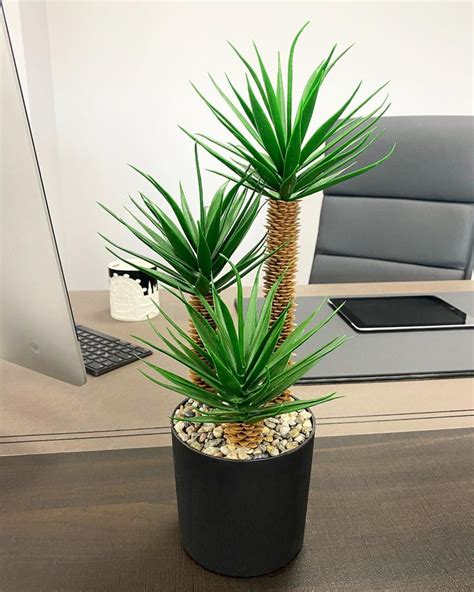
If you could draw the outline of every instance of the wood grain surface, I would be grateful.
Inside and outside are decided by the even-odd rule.
[[[375,591],[446,592],[471,590],[471,563],[472,529],[469,521],[472,448],[471,430],[458,429],[392,434],[317,438],[304,549],[292,563],[272,575],[244,580],[227,578],[207,572],[192,561],[180,547],[171,452],[169,447],[124,450],[4,457],[0,459],[0,591],[5,592],[244,592],[289,591],[300,592],[325,591],[370,592]]]

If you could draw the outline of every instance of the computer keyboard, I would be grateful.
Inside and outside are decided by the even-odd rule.
[[[135,361],[138,359],[151,355],[152,351],[114,337],[77,324],[76,329],[77,335],[84,361],[86,372],[94,376],[99,376]]]

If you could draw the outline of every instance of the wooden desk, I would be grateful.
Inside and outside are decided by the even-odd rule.
[[[8,363],[0,362],[1,407],[0,422],[0,455],[125,448],[169,445],[168,415],[181,398],[147,381],[137,372],[138,364],[130,365],[98,378],[89,377],[86,386],[74,387]],[[472,422],[473,380],[469,378],[363,384],[300,386],[294,390],[302,398],[335,390],[347,396],[335,402],[318,408],[319,436],[456,428],[470,426]],[[130,323],[114,321],[109,314],[108,292],[73,292],[71,296],[76,322],[125,339],[134,333],[147,337],[153,337],[147,323]],[[474,281],[446,281],[339,285],[309,285],[298,288],[301,295],[330,295],[337,292],[351,294],[371,293],[448,292],[474,290]],[[177,322],[186,327],[187,320],[184,308],[165,292],[161,292],[161,303]],[[180,371],[179,365],[156,352],[151,359],[175,371]],[[164,319],[158,316],[155,320],[158,327],[165,327]],[[230,302],[235,295],[232,289],[226,295]]]
[[[0,458],[0,486],[2,505],[0,536],[0,591],[5,592],[205,592],[378,592],[458,592],[471,590],[471,551],[472,533],[468,519],[472,445],[469,430],[461,430],[316,438],[305,542],[302,552],[288,566],[269,576],[247,579],[230,579],[204,571],[187,556],[180,546],[171,455],[169,447],[10,457]]]

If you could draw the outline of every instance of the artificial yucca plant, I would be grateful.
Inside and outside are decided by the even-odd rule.
[[[209,205],[205,206],[200,164],[196,145],[195,150],[195,162],[198,188],[199,210],[199,219],[194,219],[181,183],[179,200],[175,199],[156,179],[134,167],[160,194],[173,212],[175,220],[168,216],[160,205],[141,192],[140,199],[129,198],[136,209],[135,213],[125,208],[133,220],[131,224],[102,204],[98,204],[123,225],[153,253],[146,255],[121,246],[99,233],[108,244],[107,250],[122,260],[126,255],[135,256],[155,266],[156,271],[133,264],[137,268],[157,279],[163,284],[193,295],[195,304],[200,302],[195,295],[209,296],[213,285],[219,292],[235,282],[235,269],[243,276],[262,263],[265,256],[264,238],[238,261],[226,270],[227,263],[241,244],[257,216],[260,206],[260,194],[256,188],[251,190],[245,187],[245,178],[235,183],[222,185],[213,196]]]
[[[387,111],[386,98],[367,115],[357,115],[388,83],[382,85],[363,100],[354,104],[362,82],[358,84],[349,98],[326,120],[310,133],[310,125],[316,113],[315,108],[319,92],[329,72],[350,48],[335,56],[336,44],[310,76],[295,109],[293,107],[293,56],[298,39],[308,23],[295,35],[289,54],[285,87],[279,53],[276,82],[273,83],[256,45],[254,47],[260,72],[230,43],[231,47],[246,67],[246,93],[238,91],[229,78],[228,83],[235,98],[231,98],[217,83],[211,75],[211,82],[239,122],[235,124],[194,86],[196,90],[215,116],[232,135],[235,141],[223,144],[201,134],[196,135],[186,132],[239,178],[247,177],[246,184],[255,188],[263,186],[263,194],[272,199],[286,201],[295,201],[370,170],[388,158],[390,154],[364,167],[355,168],[357,157],[378,137],[375,133],[376,121]],[[252,166],[252,175],[247,175],[247,167]]]
[[[182,394],[208,406],[208,410],[185,420],[200,423],[208,422],[224,424],[224,434],[229,442],[250,447],[256,447],[262,438],[263,419],[327,402],[337,398],[335,393],[304,401],[295,400],[277,403],[273,400],[300,378],[317,362],[346,341],[345,336],[335,338],[292,365],[287,365],[294,352],[332,319],[336,311],[313,327],[311,325],[322,305],[287,336],[281,345],[276,348],[290,307],[285,309],[275,323],[271,324],[271,308],[281,277],[269,292],[260,310],[257,303],[259,283],[259,272],[255,279],[247,309],[244,309],[242,282],[238,270],[234,268],[237,283],[236,322],[233,318],[229,309],[213,286],[212,306],[200,295],[201,302],[208,314],[208,319],[192,307],[181,294],[175,294],[184,304],[200,336],[202,345],[197,349],[191,338],[161,309],[162,313],[174,330],[168,329],[169,335],[165,336],[152,325],[162,344],[156,344],[136,336],[140,341],[184,365],[201,379],[213,392],[196,385],[184,378],[150,362],[144,362],[156,375],[142,372],[150,380],[170,390]]]
[[[158,191],[172,210],[175,221],[159,205],[140,191],[140,200],[129,197],[136,210],[136,214],[126,208],[134,223],[126,221],[103,204],[98,204],[122,224],[152,252],[146,255],[121,246],[100,233],[108,245],[107,249],[121,260],[128,254],[153,264],[156,270],[132,264],[137,268],[157,279],[163,284],[190,294],[190,305],[207,317],[208,313],[202,304],[200,296],[211,302],[212,290],[219,291],[231,286],[235,281],[235,272],[243,276],[262,263],[268,255],[265,251],[265,236],[232,266],[227,266],[228,260],[233,256],[251,227],[260,209],[260,193],[244,186],[244,179],[236,183],[226,183],[217,190],[207,208],[204,203],[204,194],[197,147],[195,145],[195,160],[200,216],[194,220],[188,200],[181,185],[179,202],[152,176],[132,167]],[[199,346],[200,337],[191,318],[190,323],[190,338]],[[191,374],[192,380],[198,385],[204,385],[198,375]]]
[[[230,178],[245,179],[245,185],[255,188],[263,186],[262,194],[269,199],[267,214],[267,251],[271,252],[285,241],[286,245],[266,261],[264,288],[267,294],[283,270],[287,271],[274,299],[272,320],[276,321],[290,303],[280,340],[284,340],[295,324],[295,299],[300,206],[299,200],[307,196],[371,170],[388,158],[393,150],[381,158],[365,166],[357,167],[357,157],[377,139],[376,123],[389,107],[386,97],[366,114],[361,116],[361,110],[381,93],[387,83],[382,85],[362,100],[356,100],[361,83],[330,117],[312,126],[317,117],[317,99],[324,82],[335,65],[350,48],[336,55],[336,45],[311,74],[296,105],[293,96],[293,61],[296,44],[307,22],[293,39],[289,53],[285,83],[279,53],[276,77],[274,83],[255,44],[255,51],[258,64],[256,68],[231,44],[233,49],[246,68],[246,89],[240,92],[227,76],[230,91],[223,90],[211,76],[212,83],[234,117],[229,118],[195,87],[197,92],[217,119],[230,133],[233,141],[224,144],[202,134],[196,135],[183,130],[228,168],[228,173],[218,173]]]

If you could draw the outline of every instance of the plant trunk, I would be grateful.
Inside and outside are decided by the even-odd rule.
[[[286,272],[274,298],[271,316],[271,323],[276,321],[291,300],[292,301],[278,344],[279,346],[295,328],[295,316],[296,306],[294,301],[296,296],[296,277],[298,258],[298,246],[300,205],[299,201],[284,201],[280,199],[270,199],[268,204],[266,228],[267,232],[267,251],[270,252],[284,244],[282,248],[268,259],[265,263],[264,292],[266,296],[282,273]],[[274,401],[281,402],[289,400],[292,392],[288,389]]]
[[[192,307],[211,323],[213,326],[214,324],[210,316],[198,297],[195,295],[191,295],[189,301]],[[203,347],[203,344],[196,328],[191,319],[189,319],[189,335],[198,346]],[[189,371],[190,378],[194,384],[208,391],[213,392],[212,388],[192,371]],[[211,293],[205,296],[206,301],[212,306],[213,302]],[[195,352],[200,355],[198,351]]]
[[[263,430],[264,426],[263,421],[250,424],[248,423],[231,423],[223,424],[224,432],[224,436],[227,442],[236,446],[240,446],[253,449],[257,447],[263,440]]]

